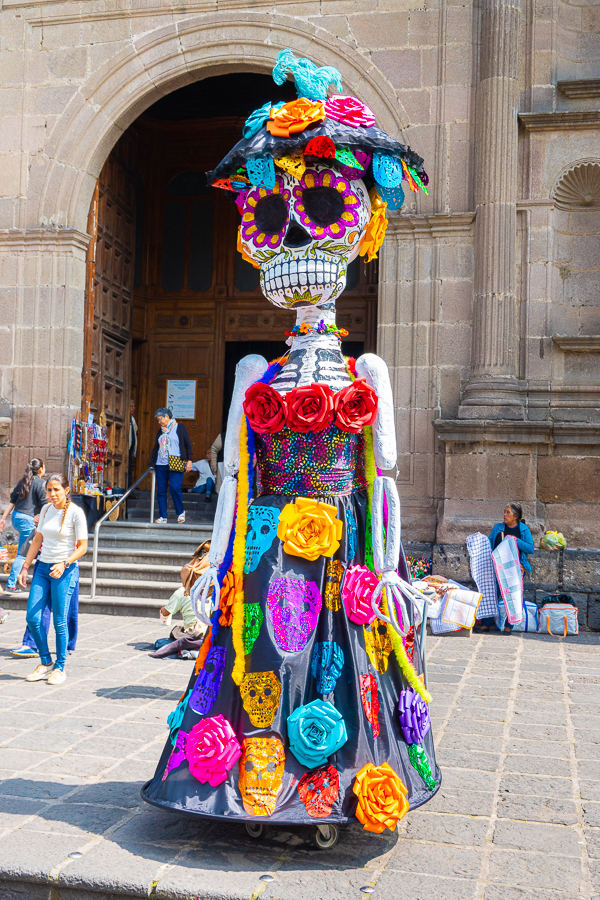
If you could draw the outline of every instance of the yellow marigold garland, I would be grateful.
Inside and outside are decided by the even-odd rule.
[[[420,680],[417,673],[409,659],[406,653],[402,639],[393,627],[388,624],[387,629],[398,664],[406,680],[422,698],[428,705],[432,699],[430,694]],[[384,589],[382,593],[381,608],[383,615],[389,617],[389,613]]]
[[[245,655],[243,638],[244,606],[243,574],[245,558],[249,488],[249,454],[248,449],[246,416],[242,415],[240,434],[240,465],[238,474],[237,507],[232,565],[233,574],[239,578],[233,609],[232,628],[232,637],[235,654],[235,661],[232,673],[232,679],[237,685],[241,684],[245,674]]]

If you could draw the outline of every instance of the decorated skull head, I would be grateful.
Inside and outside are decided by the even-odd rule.
[[[207,715],[211,710],[216,700],[220,687],[224,671],[226,658],[226,649],[222,647],[212,647],[208,654],[203,668],[200,672],[193,689],[188,706],[200,715]]]
[[[272,725],[278,708],[281,694],[281,685],[275,673],[269,670],[269,672],[249,673],[245,676],[240,687],[240,691],[244,708],[248,714],[251,724],[258,728],[267,728]]]
[[[300,781],[297,789],[309,815],[314,818],[323,818],[331,815],[333,805],[339,797],[339,774],[333,765],[329,764],[319,767],[304,775]]]
[[[392,645],[386,624],[377,618],[371,625],[367,624],[363,625],[363,629],[365,642],[365,648],[372,664],[378,672],[383,673],[387,670],[388,664],[388,658],[392,650]]]
[[[248,520],[244,572],[249,573],[255,571],[263,555],[270,547],[276,534],[279,518],[279,510],[273,507],[261,506],[251,506],[248,510]]]
[[[278,793],[282,784],[285,761],[285,754],[282,742],[277,738],[245,738],[242,745],[243,749],[239,765],[239,779],[238,783],[245,811],[250,815],[267,816],[274,812]]]
[[[260,265],[261,289],[270,302],[281,308],[329,307],[345,288],[348,264],[358,255],[360,244],[371,216],[371,206],[368,192],[363,180],[351,180],[327,164],[316,163],[305,169],[300,179],[285,171],[278,172],[273,190],[256,186],[247,192],[242,212],[241,243],[247,257]]]
[[[315,629],[322,606],[321,596],[317,583],[296,578],[276,579],[271,583],[267,597],[267,606],[277,647],[287,652],[297,652],[304,649],[311,634]]]
[[[245,654],[249,654],[253,647],[260,632],[264,618],[262,609],[259,603],[244,603],[244,621],[242,634],[243,638]]]

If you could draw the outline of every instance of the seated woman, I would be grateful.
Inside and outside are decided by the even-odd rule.
[[[518,547],[522,573],[531,571],[531,566],[528,559],[528,555],[534,552],[534,545],[531,531],[523,519],[523,512],[520,504],[512,502],[507,504],[504,510],[503,522],[495,524],[490,533],[489,538],[492,551],[507,537],[515,536]],[[492,618],[486,618],[481,620],[481,631],[487,632],[496,621]],[[503,630],[508,633],[513,629],[507,622]]]
[[[173,614],[181,613],[183,620],[183,626],[174,626],[170,633],[170,642],[162,645],[150,655],[159,658],[176,653],[182,649],[193,651],[199,649],[204,638],[206,627],[198,620],[190,598],[190,592],[191,588],[199,576],[208,566],[208,553],[210,549],[210,541],[203,541],[196,550],[191,560],[181,570],[180,575],[182,586],[174,591],[169,600],[160,610],[159,614],[163,624],[170,625]]]

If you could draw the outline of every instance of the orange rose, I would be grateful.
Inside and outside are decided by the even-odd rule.
[[[338,519],[335,506],[308,498],[298,497],[295,504],[287,504],[280,513],[277,535],[282,542],[284,551],[290,555],[301,557],[314,561],[320,556],[332,557],[339,547],[344,524]]]
[[[326,118],[323,101],[312,101],[306,98],[300,98],[288,103],[276,110],[271,110],[272,117],[266,124],[267,131],[275,136],[288,138],[292,135],[304,131],[309,125]]]
[[[387,763],[377,766],[369,762],[356,775],[353,790],[359,800],[355,815],[362,824],[365,830],[377,833],[383,832],[386,827],[394,831],[398,823],[408,811],[409,804],[406,798],[408,792],[401,779]]]

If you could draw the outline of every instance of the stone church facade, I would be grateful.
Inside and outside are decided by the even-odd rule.
[[[109,156],[153,104],[194,83],[238,73],[269,74],[282,47],[341,70],[345,92],[357,95],[372,108],[381,127],[422,154],[430,179],[430,196],[418,195],[391,217],[377,275],[375,346],[392,370],[400,454],[396,477],[403,505],[404,535],[409,540],[458,544],[467,534],[498,522],[506,501],[520,500],[537,535],[547,527],[563,531],[573,549],[600,547],[600,60],[600,3],[587,0],[485,0],[479,3],[438,0],[427,6],[408,0],[313,0],[284,2],[209,0],[4,0],[1,13],[0,105],[0,483],[13,486],[32,454],[45,458],[49,469],[63,469],[71,417],[79,414],[86,396],[81,377],[94,317],[89,315],[91,209]],[[136,371],[121,378],[121,425],[126,426],[129,386],[136,381]],[[153,430],[151,398],[139,401],[141,427]],[[219,315],[227,316],[233,301],[223,288]],[[138,291],[133,308],[144,319],[144,299]],[[141,333],[137,342],[142,349],[151,338]]]

